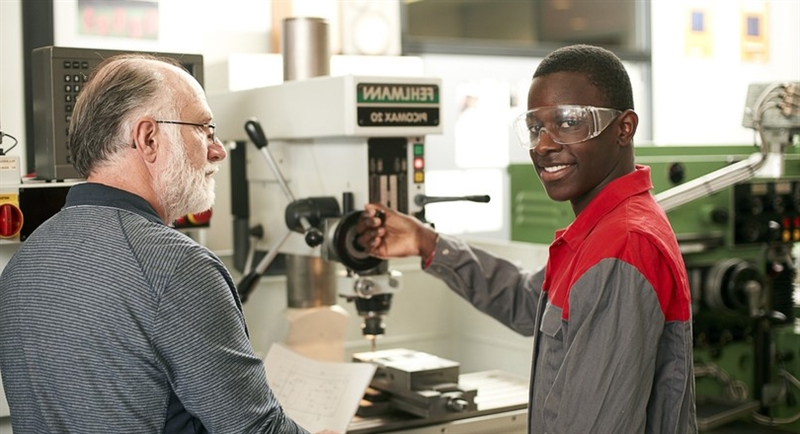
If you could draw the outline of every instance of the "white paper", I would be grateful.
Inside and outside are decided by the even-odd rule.
[[[304,357],[278,344],[272,344],[264,362],[267,376],[270,386],[287,415],[303,427],[313,433],[327,429],[345,433],[374,374],[376,367],[370,363],[345,363],[321,362]]]

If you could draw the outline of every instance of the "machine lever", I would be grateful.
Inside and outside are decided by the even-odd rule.
[[[245,122],[245,130],[251,140],[254,144],[264,156],[279,184],[290,202],[294,204],[297,200],[289,188],[277,164],[268,149],[268,141],[266,136],[260,123],[257,119],[251,118]],[[306,243],[311,247],[315,247],[322,243],[323,237],[321,231],[310,223],[307,218],[301,216],[296,220],[305,236]]]
[[[487,203],[491,200],[489,195],[472,195],[464,196],[442,197],[428,196],[421,194],[415,196],[414,201],[416,205],[420,206],[424,206],[429,203],[443,202],[458,201],[470,201],[482,203]]]
[[[322,244],[324,240],[324,236],[322,232],[318,228],[310,227],[305,231],[304,235],[304,239],[307,245],[311,247],[316,247]]]
[[[268,141],[262,127],[259,122],[255,119],[251,119],[245,122],[245,129],[249,137],[254,144],[259,150],[268,146]]]
[[[276,257],[282,245],[289,237],[293,231],[298,231],[304,234],[306,244],[311,247],[319,246],[323,241],[324,237],[321,230],[312,224],[309,217],[313,217],[314,223],[319,224],[322,218],[340,215],[337,201],[332,198],[311,198],[301,201],[297,201],[288,186],[268,148],[268,140],[258,119],[251,118],[245,122],[244,128],[249,137],[265,158],[290,203],[286,211],[286,221],[289,231],[270,248],[267,254],[254,269],[251,269],[254,253],[254,249],[250,252],[245,269],[246,274],[237,287],[242,304],[246,301],[250,293],[255,287],[263,274]]]
[[[258,283],[262,275],[277,256],[280,248],[290,235],[292,231],[287,231],[282,238],[272,245],[268,252],[254,269],[247,273],[237,286],[237,291],[239,295],[241,303],[245,303],[249,295]],[[251,264],[249,262],[246,267],[249,268]],[[248,259],[252,261],[252,257]]]
[[[249,246],[248,253],[244,267],[243,273],[246,275],[250,273],[252,270],[254,258],[256,251],[256,242],[264,237],[264,233],[263,226],[257,225],[249,229]]]
[[[245,130],[253,143],[265,157],[273,173],[290,202],[294,202],[295,198],[284,178],[282,175],[278,166],[268,149],[268,141],[259,121],[255,119],[250,119],[245,122]]]

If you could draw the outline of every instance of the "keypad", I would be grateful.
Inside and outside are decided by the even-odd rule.
[[[88,61],[70,60],[64,60],[62,64],[64,69],[62,76],[63,78],[63,86],[64,94],[62,99],[65,116],[63,126],[65,133],[64,140],[66,141],[65,145],[68,151],[69,145],[68,130],[72,112],[79,93],[83,85],[88,79],[90,65]],[[67,151],[67,162],[71,163],[70,155]]]

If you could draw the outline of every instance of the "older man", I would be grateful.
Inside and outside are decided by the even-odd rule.
[[[71,188],[64,208],[32,234],[9,263],[0,278],[0,366],[11,411],[14,432],[39,432],[306,433],[282,411],[268,386],[262,363],[252,350],[234,283],[224,265],[207,249],[166,225],[181,215],[210,208],[214,200],[214,174],[227,153],[215,135],[212,115],[201,87],[191,75],[171,60],[142,55],[126,55],[109,58],[96,68],[76,104],[69,132],[72,164],[88,182]]]

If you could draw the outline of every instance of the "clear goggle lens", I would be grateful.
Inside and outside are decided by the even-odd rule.
[[[532,149],[538,145],[542,134],[546,132],[553,142],[563,145],[579,143],[594,138],[603,132],[622,112],[615,109],[575,105],[562,105],[537,108],[529,111],[517,117],[514,121],[514,127],[523,148]]]

